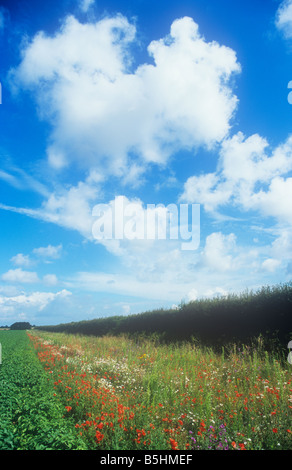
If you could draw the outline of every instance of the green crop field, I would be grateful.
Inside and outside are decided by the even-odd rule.
[[[220,352],[190,342],[171,344],[162,344],[151,338],[132,339],[123,335],[95,337],[32,330],[28,331],[0,331],[0,341],[2,345],[2,364],[0,368],[0,415],[0,449],[10,449],[135,450],[277,450],[292,449],[291,411],[292,407],[292,367],[287,358],[266,351],[260,338],[252,344],[240,347],[231,345]]]
[[[0,450],[40,450],[49,449],[60,450],[85,448],[76,432],[72,420],[64,419],[64,409],[55,397],[52,383],[37,356],[30,340],[25,331],[0,331],[0,342],[2,346],[2,364],[0,368]]]

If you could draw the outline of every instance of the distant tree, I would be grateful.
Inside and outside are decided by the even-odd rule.
[[[29,322],[14,322],[10,327],[11,330],[24,330],[31,329],[31,326]]]

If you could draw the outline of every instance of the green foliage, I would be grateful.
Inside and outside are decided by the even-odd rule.
[[[84,444],[78,437],[76,431],[69,420],[64,418],[64,409],[58,402],[54,394],[53,388],[49,385],[47,375],[39,362],[26,334],[24,331],[0,331],[0,341],[2,345],[2,364],[0,368],[0,414],[1,418],[0,425],[0,450],[39,450],[50,449],[54,450],[85,449]]]

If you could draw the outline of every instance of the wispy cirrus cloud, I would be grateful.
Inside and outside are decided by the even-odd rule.
[[[66,188],[57,189],[53,192],[45,199],[40,207],[35,209],[11,206],[0,203],[0,208],[4,210],[26,215],[26,216],[50,223],[79,232],[85,239],[92,239],[92,225],[93,221],[92,214],[92,208],[97,201],[100,193],[100,186],[93,177],[89,177],[83,182],[79,182],[76,186],[72,185]]]
[[[82,12],[86,13],[94,4],[95,2],[95,0],[79,0],[79,6]]]
[[[14,188],[21,191],[32,191],[44,197],[48,196],[50,194],[49,190],[44,183],[41,182],[22,169],[12,165],[7,168],[0,169],[0,179]]]

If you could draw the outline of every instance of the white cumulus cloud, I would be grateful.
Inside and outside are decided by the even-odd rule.
[[[38,276],[36,272],[26,271],[25,271],[20,268],[16,268],[18,269],[12,269],[3,274],[1,278],[4,281],[15,283],[35,283],[39,281],[39,280]]]
[[[47,258],[56,259],[60,257],[61,255],[62,247],[63,249],[62,244],[61,244],[57,246],[49,245],[47,247],[43,247],[35,248],[33,251],[34,254],[42,258]]]
[[[240,132],[230,138],[223,140],[216,172],[189,177],[185,183],[183,193],[179,199],[189,202],[201,204],[205,210],[211,213],[226,207],[237,207],[243,211],[256,211],[262,216],[270,216],[282,223],[292,224],[292,214],[290,206],[292,195],[292,180],[291,176],[292,166],[292,136],[288,137],[284,143],[270,150],[267,140],[256,134],[247,138]]]
[[[12,296],[8,296],[0,295],[0,306],[3,318],[7,319],[15,317],[17,315],[24,315],[24,311],[25,312],[31,315],[44,310],[47,306],[53,302],[57,301],[61,301],[65,299],[71,295],[71,292],[65,289],[56,293],[48,292],[42,292],[22,293]]]
[[[275,22],[277,27],[284,35],[287,39],[291,39],[292,37],[292,1],[290,0],[284,0],[280,5],[277,11],[276,16],[276,20]]]
[[[20,266],[27,267],[31,266],[32,262],[29,256],[30,255],[25,255],[21,253],[18,254],[11,258],[11,262],[17,266]]]
[[[56,275],[54,274],[48,274],[43,277],[44,284],[52,286],[57,285],[58,281],[58,279]]]
[[[180,18],[173,22],[168,36],[150,43],[148,52],[154,63],[142,64],[133,71],[131,65],[130,45],[135,41],[136,28],[122,15],[82,24],[72,16],[67,17],[60,30],[53,37],[40,32],[23,48],[21,64],[10,74],[14,85],[32,90],[37,99],[42,118],[50,122],[52,130],[47,151],[49,161],[53,167],[60,168],[74,161],[93,167],[103,166],[111,174],[128,177],[131,171],[136,177],[148,162],[164,163],[179,148],[192,149],[202,146],[210,147],[221,141],[229,133],[232,118],[238,102],[233,92],[230,80],[234,73],[240,72],[240,66],[233,50],[216,42],[207,42],[200,33],[197,24],[189,17]],[[135,166],[133,171],[130,159],[135,154]]]

